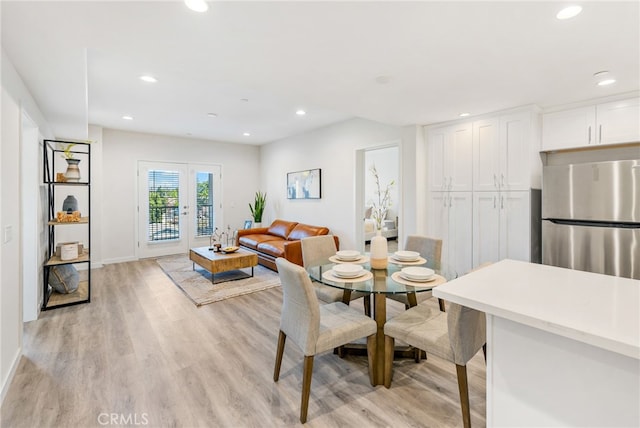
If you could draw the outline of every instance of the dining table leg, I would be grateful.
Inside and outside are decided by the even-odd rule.
[[[376,293],[374,295],[374,318],[377,325],[375,362],[374,373],[374,385],[384,385],[385,347],[385,342],[384,327],[386,320],[386,294]]]

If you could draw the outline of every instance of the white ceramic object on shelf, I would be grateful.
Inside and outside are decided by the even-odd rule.
[[[387,239],[381,235],[381,230],[377,230],[377,234],[371,239],[370,244],[370,264],[373,269],[386,269],[388,264],[388,248]]]

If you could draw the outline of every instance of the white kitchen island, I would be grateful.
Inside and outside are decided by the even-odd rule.
[[[640,281],[510,260],[503,260],[437,287],[433,292],[434,296],[485,312],[487,316],[487,426],[586,427],[640,427]]]

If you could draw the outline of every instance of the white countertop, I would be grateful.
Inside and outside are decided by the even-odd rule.
[[[433,290],[434,296],[497,316],[631,357],[640,359],[640,281],[636,280],[511,260],[503,260],[441,285]]]

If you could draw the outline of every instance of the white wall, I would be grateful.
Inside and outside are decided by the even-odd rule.
[[[268,192],[267,201],[263,223],[269,224],[273,220],[277,218],[330,227],[331,233],[340,236],[341,248],[356,248],[356,204],[361,203],[356,200],[355,191],[356,169],[356,151],[364,148],[379,146],[400,141],[401,170],[400,177],[403,188],[408,187],[407,194],[415,194],[415,148],[416,142],[414,134],[405,128],[387,125],[362,119],[352,119],[340,123],[288,138],[262,146],[261,157],[262,171],[261,175],[262,189]],[[288,200],[286,190],[286,173],[303,169],[322,168],[322,198],[318,200]],[[407,202],[411,211],[415,209],[415,202],[403,200],[403,212],[399,224],[405,223],[406,230],[415,230],[415,213],[406,213]]]
[[[21,235],[22,225],[20,187],[21,183],[20,158],[21,149],[20,144],[23,111],[35,122],[41,134],[51,135],[49,127],[32,97],[4,51],[2,51],[1,74],[2,81],[1,98],[0,197],[0,376],[1,396],[3,400],[21,354],[23,324],[22,317],[23,302],[22,297],[22,254]],[[5,231],[8,226],[11,230],[11,237],[5,242]],[[40,169],[39,160],[33,159],[33,168]],[[39,231],[44,225],[38,224]],[[33,192],[40,192],[37,187]]]
[[[137,259],[137,216],[136,212],[137,196],[137,164],[139,160],[166,162],[222,164],[223,182],[223,224],[236,228],[242,228],[244,220],[250,218],[248,203],[253,202],[255,191],[264,189],[259,180],[260,174],[260,147],[176,137],[129,132],[110,129],[102,129],[102,233],[103,241],[101,251],[103,263],[112,263]]]
[[[1,345],[0,358],[0,373],[3,384],[11,376],[21,352],[22,322],[22,299],[20,275],[20,255],[19,232],[20,228],[19,169],[19,126],[21,113],[19,105],[2,88],[2,144],[0,158],[0,171],[2,178],[0,189],[2,195],[0,211],[0,282],[1,286],[0,319],[0,341]],[[11,238],[7,241],[5,234],[8,227],[11,231]]]

